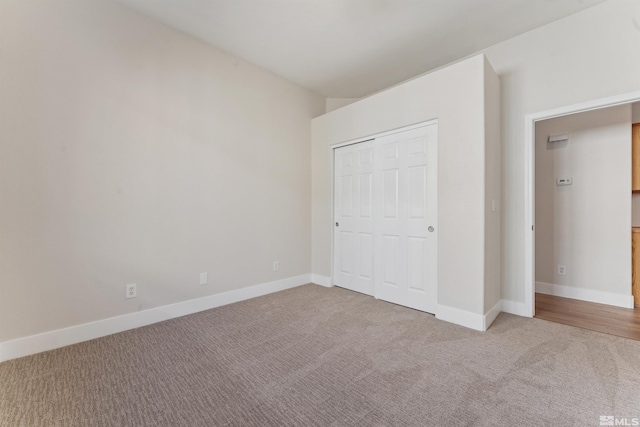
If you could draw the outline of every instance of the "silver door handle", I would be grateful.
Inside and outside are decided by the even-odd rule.
[[[337,222],[335,223],[336,227],[339,227],[339,222]]]
[[[428,229],[429,232],[434,232],[434,230],[435,230],[433,226],[429,226]]]

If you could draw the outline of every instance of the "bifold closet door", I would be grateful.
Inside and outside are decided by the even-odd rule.
[[[373,203],[374,141],[372,140],[335,149],[334,154],[334,259],[333,267],[334,271],[333,279],[335,285],[370,295],[374,295],[373,271],[374,232]]]
[[[377,298],[434,314],[437,302],[437,124],[400,132],[376,139],[376,165],[374,177],[375,223],[375,267],[374,272],[375,294]]]

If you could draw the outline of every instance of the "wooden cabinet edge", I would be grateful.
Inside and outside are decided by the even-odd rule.
[[[640,251],[640,227],[636,228],[632,228],[632,294],[634,297],[634,305],[640,308],[640,253],[637,252]]]
[[[633,123],[632,126],[632,193],[640,192],[640,123]]]

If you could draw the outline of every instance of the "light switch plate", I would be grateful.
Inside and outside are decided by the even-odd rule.
[[[565,178],[558,178],[556,182],[557,184],[557,186],[563,186],[572,185],[572,179],[571,177],[567,177]]]

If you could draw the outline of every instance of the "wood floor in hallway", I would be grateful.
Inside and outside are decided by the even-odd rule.
[[[549,295],[536,293],[536,318],[586,329],[636,340],[640,340],[640,308],[631,309],[623,308]]]

